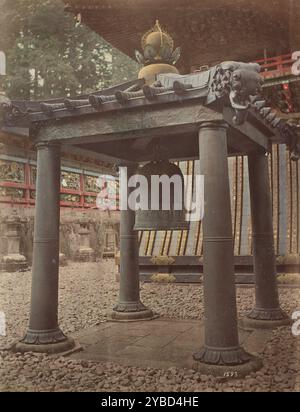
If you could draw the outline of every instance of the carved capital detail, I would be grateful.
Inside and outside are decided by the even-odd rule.
[[[60,149],[60,143],[55,141],[39,141],[35,143],[35,146],[37,150],[41,150],[45,149],[54,148]]]
[[[209,121],[206,121],[199,123],[199,129],[207,128],[212,129],[222,129],[222,128],[227,130],[229,127],[227,123],[223,120],[213,120]]]

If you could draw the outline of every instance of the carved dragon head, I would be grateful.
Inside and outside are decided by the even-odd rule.
[[[249,97],[259,94],[262,90],[263,78],[259,75],[260,69],[260,64],[254,63],[228,62],[222,63],[222,69],[225,71],[230,72],[230,78],[229,83],[230,89],[229,96],[232,107],[239,110],[247,109],[249,107],[250,103]]]
[[[240,112],[244,113],[244,112],[250,105],[250,96],[254,96],[260,93],[262,89],[263,80],[259,73],[260,71],[260,66],[256,63],[248,63],[230,61],[224,62],[217,66],[213,78],[211,86],[211,91],[219,97],[228,96],[232,107],[236,112],[235,120],[237,123],[242,122],[242,117]]]
[[[210,85],[210,92],[218,98],[227,97],[231,106],[235,111],[235,115],[233,118],[234,124],[240,124],[244,122],[246,118],[248,110],[251,104],[251,97],[255,98],[262,93],[263,78],[260,75],[260,66],[256,63],[248,63],[229,61],[220,64],[216,66]],[[291,160],[300,160],[300,123],[291,120],[287,122],[278,119],[276,124],[279,129],[280,133],[284,136],[291,153]],[[270,112],[272,108],[268,108]]]

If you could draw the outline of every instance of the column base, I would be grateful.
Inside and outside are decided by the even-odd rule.
[[[194,360],[197,361],[194,365],[195,369],[204,374],[227,378],[240,378],[245,376],[252,372],[256,371],[262,367],[262,363],[261,359],[253,356],[245,351],[242,347],[224,348],[212,348],[204,346],[201,350],[193,355]]]
[[[252,357],[254,358],[243,364],[235,365],[218,365],[208,364],[200,362],[195,362],[194,369],[202,374],[207,375],[211,375],[219,378],[236,379],[243,378],[248,375],[252,372],[258,371],[263,365],[261,358]]]
[[[241,327],[249,328],[253,328],[270,329],[291,324],[291,320],[288,316],[283,310],[279,308],[273,309],[266,309],[254,308],[247,316],[240,320]]]
[[[26,334],[23,339],[18,342],[14,343],[11,348],[15,352],[36,352],[52,354],[56,353],[65,352],[74,348],[75,342],[73,339],[66,336],[63,333],[59,328],[55,330],[37,331],[32,330],[28,330]]]
[[[123,322],[133,321],[150,320],[158,317],[158,315],[153,313],[150,309],[146,308],[141,302],[127,303],[118,303],[113,309],[110,315],[110,320],[115,321],[125,321]]]
[[[96,259],[94,250],[91,248],[80,248],[77,252],[75,258],[76,261],[83,262],[94,262]]]

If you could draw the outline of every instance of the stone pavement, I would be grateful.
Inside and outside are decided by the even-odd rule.
[[[203,322],[198,320],[178,320],[162,318],[158,318],[153,320],[127,323],[117,322],[104,322],[97,326],[73,335],[76,340],[81,346],[83,350],[66,355],[72,358],[86,360],[115,362],[131,366],[150,367],[163,369],[173,367],[193,369],[195,365],[192,354],[200,348],[204,340],[204,331]],[[266,342],[273,333],[269,330],[248,330],[239,328],[240,342],[246,350],[253,354],[260,354],[263,350]]]

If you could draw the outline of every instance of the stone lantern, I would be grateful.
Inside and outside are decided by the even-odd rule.
[[[95,253],[93,249],[91,248],[90,243],[90,233],[89,220],[88,220],[84,218],[80,220],[79,225],[80,225],[78,233],[79,235],[79,248],[76,254],[76,260],[84,262],[95,261]]]
[[[8,272],[13,272],[17,271],[26,270],[28,266],[28,264],[25,256],[20,253],[20,230],[22,221],[15,211],[7,218],[6,223],[6,227],[7,249],[7,254],[2,259],[2,269]]]

